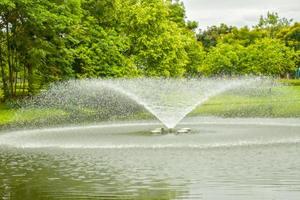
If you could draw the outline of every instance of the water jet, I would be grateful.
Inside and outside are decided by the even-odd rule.
[[[84,122],[86,120],[102,121],[106,119],[111,122],[114,119],[133,117],[137,116],[141,113],[150,113],[162,123],[167,129],[173,129],[188,114],[196,108],[211,98],[227,91],[234,90],[242,90],[246,91],[252,88],[257,88],[270,87],[273,83],[270,79],[258,77],[241,77],[237,78],[211,78],[189,79],[140,78],[134,79],[97,79],[68,81],[53,85],[49,89],[25,103],[19,115],[23,115],[22,110],[30,109],[51,110],[59,110],[66,113],[64,116],[69,116],[68,120],[72,123],[76,124]],[[60,115],[58,119],[53,118],[54,123],[64,121]],[[53,123],[48,118],[46,122]]]

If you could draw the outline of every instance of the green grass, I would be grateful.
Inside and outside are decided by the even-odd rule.
[[[195,109],[190,115],[209,115],[227,117],[300,117],[300,86],[281,86],[283,87],[274,88],[270,91],[266,91],[259,94],[237,94],[228,93],[214,97],[207,102],[200,106]],[[266,95],[265,93],[270,93]]]
[[[300,79],[282,79],[280,80],[279,81],[279,82],[285,84],[295,86],[300,86]]]
[[[11,109],[4,104],[0,104],[0,126],[3,125],[10,123],[11,123],[14,117],[16,110],[17,109]]]
[[[59,117],[61,118],[67,115],[64,111],[57,109],[34,109],[26,110],[12,109],[7,106],[3,104],[0,104],[0,126],[16,123],[24,123],[39,120],[46,120],[55,117]]]

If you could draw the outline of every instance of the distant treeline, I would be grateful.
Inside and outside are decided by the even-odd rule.
[[[203,45],[203,47],[206,52],[205,57],[198,70],[201,73],[208,75],[222,74],[231,75],[245,75],[247,74],[273,76],[277,77],[294,76],[297,66],[300,66],[300,22],[292,23],[293,20],[289,20],[285,18],[280,18],[277,13],[272,13],[268,12],[266,17],[261,16],[257,25],[251,28],[247,27],[247,26],[240,28],[223,24],[219,26],[212,26],[203,31],[200,30],[197,34],[197,38]]]
[[[198,30],[198,23],[191,21],[186,21],[184,5],[179,1],[163,0],[12,0],[0,0],[0,69],[1,79],[0,84],[2,88],[4,99],[33,94],[51,82],[73,78],[112,77],[159,76],[168,77],[191,77],[225,75],[231,76],[248,74],[259,75],[285,76],[289,74],[293,74],[299,64],[300,24],[280,17],[275,13],[268,13],[266,17],[261,17],[256,27],[250,28],[246,27],[240,28],[224,25],[208,27],[206,31]]]

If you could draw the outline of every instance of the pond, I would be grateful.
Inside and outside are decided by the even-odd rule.
[[[157,122],[148,121],[105,124],[101,124],[82,127],[67,127],[8,132],[0,133],[0,198],[5,199],[110,199],[219,199],[225,200],[240,199],[284,199],[295,200],[300,198],[300,119],[253,119],[187,118],[178,126],[191,128],[193,132],[186,134],[153,134],[149,131],[160,126]]]

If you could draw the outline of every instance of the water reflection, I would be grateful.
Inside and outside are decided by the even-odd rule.
[[[89,198],[102,199],[176,199],[177,194],[181,194],[180,190],[173,189],[168,182],[168,181],[155,176],[145,177],[144,174],[148,169],[121,169],[119,165],[115,167],[108,162],[108,151],[103,155],[97,151],[73,151],[41,150],[30,150],[22,151],[14,149],[6,150],[2,149],[0,157],[1,161],[0,168],[1,168],[0,179],[0,192],[2,199],[85,199]],[[118,163],[120,158],[116,158]]]

